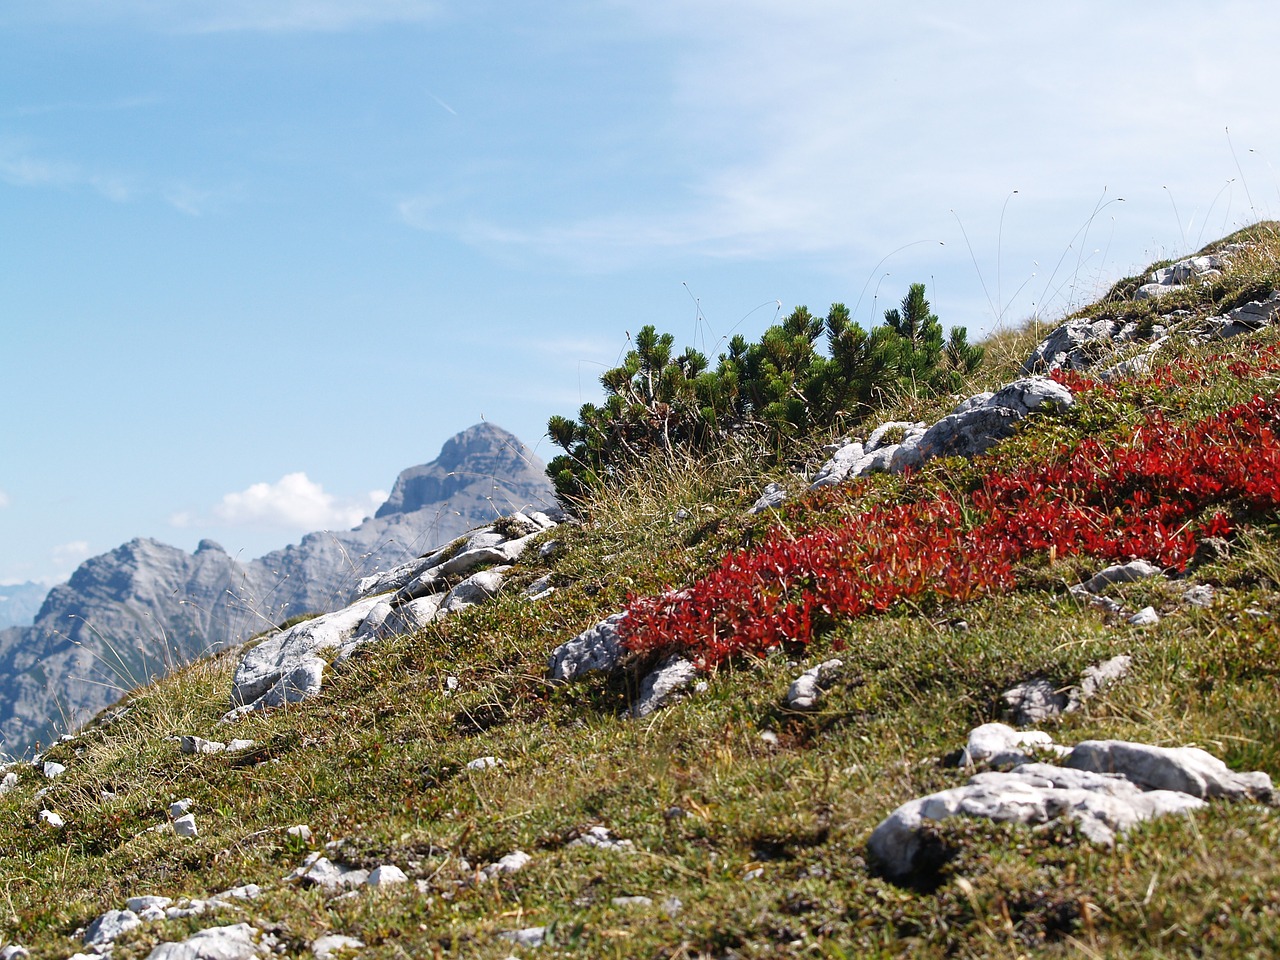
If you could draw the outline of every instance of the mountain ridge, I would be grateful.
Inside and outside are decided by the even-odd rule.
[[[360,578],[428,551],[478,525],[522,505],[541,506],[555,502],[542,462],[515,436],[496,425],[482,421],[446,441],[437,459],[402,470],[379,514],[346,531],[314,530],[293,543],[250,561],[237,561],[212,539],[201,539],[194,553],[142,536],[83,562],[66,582],[50,589],[30,625],[0,630],[0,749],[16,753],[60,726],[82,721],[132,687],[148,681],[210,649],[236,643],[300,613],[322,613],[346,602]]]

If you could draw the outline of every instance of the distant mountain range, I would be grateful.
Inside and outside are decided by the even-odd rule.
[[[542,462],[513,435],[491,423],[480,423],[448,439],[435,461],[403,470],[378,513],[351,530],[310,532],[299,542],[246,563],[231,557],[214,541],[202,540],[194,553],[141,537],[83,563],[68,581],[49,590],[31,625],[0,628],[0,753],[19,753],[62,729],[84,721],[128,691],[216,646],[240,642],[298,614],[328,611],[347,602],[359,577],[426,553],[474,527],[527,506],[546,508],[556,502]],[[4,596],[28,597],[11,586]]]
[[[0,628],[17,625],[26,625],[31,624],[48,591],[48,586],[32,582],[10,585],[0,585]]]

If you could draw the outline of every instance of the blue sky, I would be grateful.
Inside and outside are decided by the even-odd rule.
[[[189,548],[206,535],[248,559],[322,526],[348,527],[371,512],[400,469],[433,458],[447,437],[484,417],[517,433],[546,457],[545,419],[598,398],[597,376],[625,349],[627,332],[650,322],[711,353],[731,330],[755,336],[782,310],[846,301],[866,326],[921,280],[943,322],[981,331],[1040,312],[1051,318],[1154,259],[1178,255],[1256,218],[1280,216],[1280,135],[1273,106],[1280,68],[1271,48],[1279,18],[1269,2],[865,4],[836,0],[607,0],[550,4],[392,0],[0,0],[0,582],[64,578],[79,561],[141,534]]]

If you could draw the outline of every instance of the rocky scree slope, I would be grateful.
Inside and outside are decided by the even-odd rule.
[[[403,470],[378,514],[351,530],[311,532],[296,543],[247,563],[230,556],[215,541],[202,540],[194,554],[147,538],[136,539],[80,565],[69,581],[50,590],[31,627],[0,630],[0,751],[18,753],[37,740],[48,741],[51,732],[82,722],[132,688],[210,649],[240,642],[298,614],[326,612],[346,603],[360,577],[430,551],[496,516],[527,506],[544,508],[555,500],[542,463],[515,436],[492,424],[481,422],[447,441],[435,461]]]
[[[1154,357],[1151,373],[1105,381],[1058,372],[1054,403],[1040,381],[999,389],[922,429],[977,408],[996,412],[992,437],[967,429],[964,455],[923,457],[903,476],[891,458],[801,495],[813,477],[776,477],[785,498],[750,514],[752,474],[722,462],[709,477],[653,476],[667,491],[599,504],[582,525],[516,515],[364,583],[356,603],[191,667],[143,691],[34,762],[6,769],[0,839],[11,851],[9,950],[126,957],[311,955],[570,956],[953,956],[960,955],[1255,956],[1280,943],[1280,835],[1271,778],[1280,768],[1275,666],[1280,567],[1275,471],[1237,469],[1251,457],[1278,456],[1280,361],[1274,311],[1223,343],[1216,286],[1174,292],[1196,307]],[[1000,532],[996,480],[1021,477],[1038,519],[996,550],[959,556],[998,576],[972,591],[938,538]],[[1094,459],[1040,501],[1031,481],[1092,443],[1115,455],[1121,497],[1161,491],[1141,509],[1088,512],[1105,474]],[[851,530],[847,576],[868,589],[808,604],[825,588],[817,569],[785,568],[781,546],[818,543],[832,530]],[[1170,458],[1209,450],[1202,470],[1157,489]],[[903,533],[908,551],[881,556],[856,533]],[[1169,528],[1128,522],[1167,507],[1189,512]],[[1056,500],[1078,505],[1087,524],[1061,525]],[[1109,556],[1132,545],[1153,551],[1149,560]],[[1158,296],[1103,305],[1121,314]],[[1175,429],[1186,443],[1141,442]],[[707,644],[745,634],[735,651]],[[1125,340],[1098,354],[1126,356]]]

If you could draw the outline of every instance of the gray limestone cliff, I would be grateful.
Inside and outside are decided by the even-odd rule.
[[[470,529],[526,506],[545,508],[556,502],[543,465],[515,436],[491,424],[481,422],[446,442],[437,460],[402,471],[387,502],[370,518],[350,531],[320,531],[256,560],[240,562],[211,540],[202,541],[194,554],[150,539],[136,539],[81,564],[68,582],[50,590],[32,625],[0,629],[0,753],[18,753],[92,716],[128,691],[217,646],[241,642],[297,614],[326,612],[344,606],[354,595],[359,579],[427,553]]]

